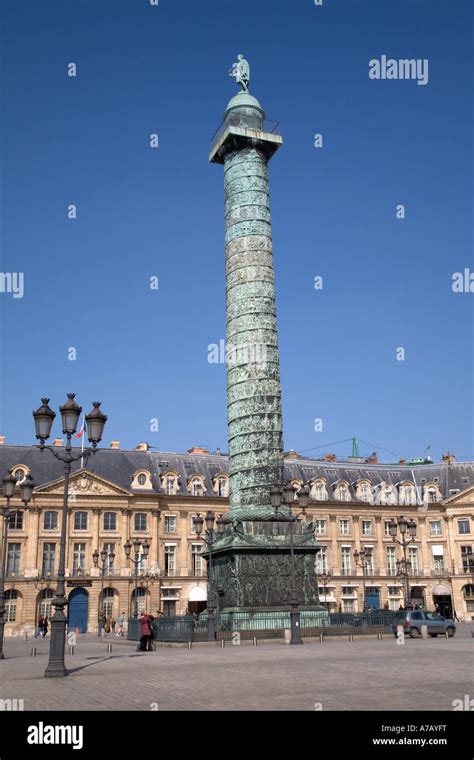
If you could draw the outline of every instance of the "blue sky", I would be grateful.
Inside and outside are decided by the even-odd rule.
[[[236,87],[226,73],[240,51],[251,64],[251,92],[259,98],[268,118],[278,120],[285,143],[270,164],[272,215],[281,357],[285,448],[349,454],[350,444],[328,445],[353,436],[381,447],[382,460],[421,455],[429,443],[435,460],[449,448],[461,458],[473,458],[472,293],[452,293],[452,274],[472,266],[472,9],[469,0],[327,0],[318,8],[311,0],[207,1],[161,0],[157,8],[145,0],[25,0],[5,0],[1,12],[2,117],[1,272],[25,272],[24,298],[0,293],[2,382],[0,431],[10,443],[34,442],[31,412],[45,393],[56,410],[71,389],[88,412],[91,400],[99,399],[109,417],[103,443],[117,438],[126,449],[144,440],[164,451],[183,450],[195,444],[226,450],[225,366],[207,363],[208,345],[225,338],[223,167],[207,163],[210,140]],[[429,82],[369,80],[369,60],[381,57],[429,59]],[[67,205],[77,204],[77,220],[67,219]],[[149,148],[149,134],[159,134],[159,149]],[[396,219],[396,204],[406,205],[406,219]],[[323,149],[314,148],[314,133],[323,133]],[[66,76],[69,62],[77,63],[77,77]],[[148,288],[152,275],[159,276],[159,291]],[[323,276],[323,290],[314,290],[314,276]],[[396,348],[405,348],[405,361],[396,361]],[[314,419],[322,418],[324,430],[315,433]],[[151,418],[158,418],[159,432],[150,432]],[[67,360],[70,346],[77,350],[77,361]],[[362,454],[374,448],[363,443]]]

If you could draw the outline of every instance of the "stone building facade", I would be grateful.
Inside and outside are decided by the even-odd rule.
[[[99,606],[103,600],[107,615],[132,614],[135,605],[154,614],[177,615],[204,610],[207,596],[206,563],[200,555],[204,543],[193,531],[193,517],[211,510],[218,516],[228,510],[227,456],[196,447],[183,454],[150,451],[145,443],[130,451],[121,450],[117,441],[97,452],[83,468],[76,464],[70,482],[66,573],[70,626],[93,632],[98,630]],[[409,545],[411,599],[430,608],[455,609],[459,619],[474,620],[474,463],[457,462],[448,454],[442,462],[379,464],[375,458],[336,461],[334,455],[315,461],[289,451],[285,456],[285,479],[297,489],[305,482],[311,487],[307,518],[315,523],[316,538],[322,549],[316,558],[320,599],[331,611],[355,612],[363,610],[363,569],[356,563],[353,552],[367,549],[372,556],[365,573],[366,598],[372,607],[397,609],[404,602],[403,579],[397,575],[396,562],[403,554],[388,532],[388,521],[402,515],[417,522],[416,539]],[[20,510],[9,518],[6,591],[7,635],[33,631],[39,614],[50,614],[58,565],[63,491],[62,465],[49,453],[33,446],[0,446],[0,474],[11,468],[19,481],[30,472],[36,484],[33,499],[26,511],[16,495],[10,506]],[[127,561],[123,544],[137,540],[150,546],[146,561],[141,554],[137,574]],[[108,556],[104,572],[93,566],[93,551],[114,552],[113,562]]]

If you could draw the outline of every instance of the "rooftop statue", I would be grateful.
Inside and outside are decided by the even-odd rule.
[[[249,91],[248,87],[250,79],[250,69],[248,61],[244,58],[243,54],[238,53],[238,61],[234,63],[231,70],[229,72],[229,76],[235,78],[237,84],[239,84],[244,92],[248,93]]]

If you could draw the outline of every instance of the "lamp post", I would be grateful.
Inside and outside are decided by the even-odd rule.
[[[215,513],[209,510],[204,518],[199,514],[193,518],[193,527],[197,536],[203,540],[208,548],[209,557],[207,567],[207,634],[208,641],[214,641],[216,637],[215,622],[215,597],[213,571],[212,549],[216,536],[216,532],[214,528],[215,520]],[[217,533],[220,534],[224,529],[224,521],[221,515],[217,519]],[[206,530],[204,535],[202,535],[204,521],[206,524]]]
[[[124,545],[126,561],[131,562],[134,566],[135,585],[134,598],[134,604],[133,617],[138,619],[138,569],[143,559],[146,560],[148,556],[150,545],[146,539],[144,542],[137,538],[133,541],[133,545],[129,539]],[[131,553],[132,545],[134,550],[134,558],[131,557]]]
[[[410,594],[409,579],[409,572],[411,568],[411,564],[407,557],[407,548],[415,539],[417,526],[414,520],[407,519],[402,516],[396,519],[389,520],[389,534],[394,541],[402,547],[403,555],[403,559],[397,561],[397,575],[404,578],[405,594],[405,607],[408,606]],[[400,531],[401,541],[396,537],[398,529]],[[406,537],[408,533],[408,540]]]
[[[282,492],[276,487],[272,488],[270,492],[271,502],[277,513],[280,506],[282,494],[289,513],[290,523],[289,527],[290,549],[291,602],[290,619],[291,634],[290,645],[304,644],[301,634],[301,616],[299,602],[299,598],[296,586],[296,574],[294,544],[294,525],[298,522],[298,518],[305,515],[310,490],[308,486],[304,485],[301,487],[297,497],[298,504],[301,510],[297,515],[292,515],[292,509],[295,499],[295,490],[291,484],[287,483]]]
[[[49,406],[49,398],[43,398],[41,407],[33,413],[36,431],[36,438],[40,440],[39,450],[48,450],[60,461],[64,463],[64,493],[61,524],[60,549],[56,594],[52,602],[55,611],[51,619],[51,632],[49,660],[44,677],[65,677],[68,673],[64,661],[67,619],[63,610],[68,603],[65,594],[65,575],[69,481],[72,463],[95,452],[97,445],[101,440],[107,416],[100,411],[100,402],[93,402],[93,410],[85,417],[88,439],[93,447],[77,454],[72,454],[71,439],[77,429],[77,425],[82,409],[75,401],[75,394],[67,393],[68,399],[60,408],[63,434],[68,437],[63,455],[59,453],[55,447],[45,446],[45,442],[50,436],[52,425],[56,414]]]
[[[97,548],[92,555],[94,566],[95,568],[99,568],[101,573],[101,601],[98,606],[98,636],[102,636],[102,631],[104,627],[106,618],[105,613],[105,607],[103,594],[104,592],[104,576],[106,568],[110,568],[114,561],[115,557],[115,553],[112,551],[107,551],[104,547],[100,553]],[[101,560],[101,564],[99,566],[99,556]]]
[[[327,592],[327,587],[330,582],[332,577],[331,573],[327,572],[316,576],[319,587],[320,582],[323,587],[325,599],[326,604]],[[330,610],[330,603],[327,603],[328,605],[327,609]]]
[[[357,566],[361,565],[363,576],[363,611],[365,612],[367,608],[366,601],[366,574],[372,558],[372,550],[367,548],[359,551],[354,551],[353,555]]]
[[[17,480],[13,475],[10,469],[2,481],[3,487],[3,494],[7,503],[3,507],[1,512],[3,519],[3,533],[2,552],[0,572],[0,659],[5,659],[3,649],[6,607],[5,609],[5,580],[7,572],[8,525],[10,517],[20,510],[10,510],[10,502],[17,484]],[[22,500],[26,506],[31,499],[34,483],[29,473],[19,487]]]

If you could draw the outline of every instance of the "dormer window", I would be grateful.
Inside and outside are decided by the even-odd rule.
[[[17,464],[12,469],[12,473],[16,480],[18,485],[19,485],[24,481],[25,477],[29,474],[30,470],[27,466],[22,464]]]
[[[218,496],[225,497],[229,496],[228,495],[228,479],[224,477],[222,477],[217,479],[217,488]]]
[[[317,480],[313,482],[311,493],[311,498],[314,498],[316,500],[327,500],[327,491],[325,483],[323,480]]]
[[[139,470],[134,473],[131,485],[131,489],[152,489],[151,474],[148,470]]]
[[[203,496],[205,491],[204,478],[200,475],[196,475],[188,478],[188,484],[187,488],[189,493],[193,496]]]
[[[347,485],[348,484],[342,483],[338,485],[337,484],[335,491],[336,498],[341,501],[349,501],[350,499],[350,494]]]

